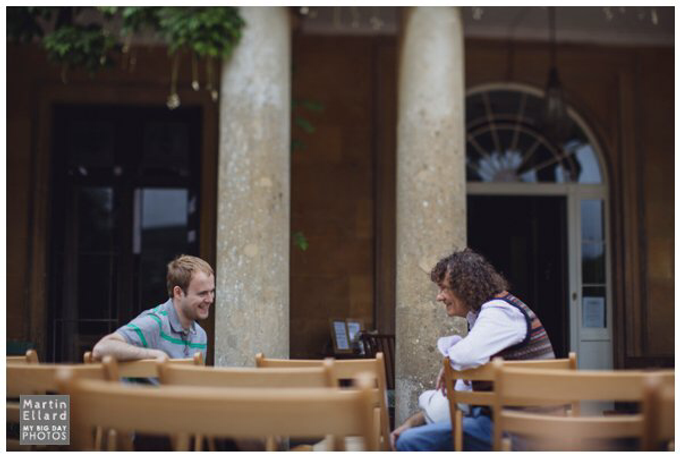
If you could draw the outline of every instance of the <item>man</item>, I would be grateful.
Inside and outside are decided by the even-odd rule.
[[[447,315],[467,318],[469,328],[468,335],[462,339],[457,336],[440,338],[437,345],[441,352],[451,360],[452,367],[458,371],[473,368],[489,362],[493,356],[501,356],[507,360],[522,360],[554,358],[554,352],[548,336],[539,319],[528,306],[506,291],[508,285],[505,279],[480,255],[468,248],[440,260],[431,272],[431,280],[439,286],[439,292],[436,299],[446,306]],[[419,411],[391,433],[391,443],[397,450],[419,451],[453,450],[450,420],[426,424],[425,415]],[[464,450],[486,451],[492,449],[493,423],[489,408],[473,407],[463,419]],[[436,388],[444,390],[443,368],[437,377]],[[473,382],[472,390],[485,390],[488,386]],[[464,387],[459,379],[455,389],[460,390]]]
[[[100,361],[105,355],[110,355],[119,361],[153,358],[159,359],[170,358],[189,358],[200,351],[205,361],[207,353],[207,334],[196,321],[206,319],[209,315],[210,305],[214,302],[215,292],[215,282],[213,270],[209,264],[200,258],[186,255],[181,255],[167,265],[167,287],[169,300],[155,308],[143,312],[128,324],[101,339],[93,349],[93,358]]]

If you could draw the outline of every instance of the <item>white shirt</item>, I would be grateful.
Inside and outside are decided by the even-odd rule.
[[[444,356],[448,356],[454,370],[463,370],[477,367],[489,362],[491,357],[504,349],[522,342],[528,333],[528,325],[524,314],[515,307],[500,299],[495,299],[483,304],[478,313],[469,312],[467,318],[470,328],[468,335],[461,339],[453,337],[442,337],[438,342],[438,347]],[[458,384],[455,390],[459,390]]]

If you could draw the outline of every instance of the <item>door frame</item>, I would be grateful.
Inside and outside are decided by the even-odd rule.
[[[613,368],[614,353],[613,340],[614,330],[611,255],[613,243],[610,216],[610,201],[608,189],[609,177],[602,150],[597,138],[582,117],[572,107],[568,107],[568,112],[571,118],[585,134],[598,161],[602,182],[598,184],[566,183],[471,182],[466,182],[466,195],[509,196],[565,196],[567,200],[567,262],[569,295],[568,299],[570,320],[569,331],[569,350],[577,352],[579,368]],[[606,325],[604,329],[581,329],[582,303],[582,282],[581,267],[582,263],[581,242],[581,200],[597,199],[603,201],[603,234],[605,243]],[[466,98],[477,93],[492,90],[502,90],[519,91],[540,97],[544,97],[544,90],[524,84],[503,82],[483,84],[470,88],[466,91]],[[586,346],[593,346],[593,343],[606,343],[600,345],[605,353],[600,355],[591,353],[592,348],[585,350]]]
[[[53,105],[66,104],[159,105],[163,105],[167,97],[167,89],[156,83],[143,83],[132,85],[116,82],[94,81],[84,78],[67,85],[51,81],[38,84],[35,91],[36,139],[31,150],[31,189],[33,194],[29,216],[31,224],[30,244],[28,250],[30,269],[25,279],[26,289],[28,293],[29,338],[35,345],[41,358],[45,360],[52,352],[48,346],[49,322],[49,261],[51,237],[50,210],[50,192],[52,180]],[[181,93],[182,104],[192,106],[199,106],[202,111],[201,144],[201,194],[202,198],[200,219],[199,250],[201,257],[215,266],[217,187],[218,104],[212,101],[209,94],[187,90]],[[209,347],[214,346],[214,312],[203,326],[208,335]],[[213,351],[209,351],[207,363],[212,363]]]

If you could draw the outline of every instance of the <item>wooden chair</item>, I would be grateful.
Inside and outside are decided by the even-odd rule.
[[[458,380],[492,383],[494,376],[494,371],[491,363],[472,369],[459,371],[453,369],[447,356],[443,360],[446,391],[449,407],[450,416],[452,420],[452,432],[455,451],[463,451],[463,433],[462,426],[463,412],[457,407],[460,403],[478,406],[494,407],[495,395],[494,390],[472,391],[455,391],[455,385]],[[506,366],[536,369],[560,369],[577,370],[577,360],[576,353],[570,352],[568,358],[540,360],[514,361],[505,362]],[[577,403],[574,408],[578,408]]]
[[[151,378],[158,377],[158,367],[156,359],[144,359],[140,360],[117,362],[118,376],[121,378]],[[172,359],[168,359],[170,364],[189,365],[195,365],[200,366],[204,365],[202,354],[198,351],[192,358]],[[93,363],[92,353],[89,351],[84,353],[83,360],[85,364]]]
[[[195,434],[255,438],[272,435],[277,436],[306,437],[333,435],[363,437],[366,450],[376,450],[378,445],[371,430],[372,413],[371,382],[370,377],[360,377],[357,389],[318,388],[296,389],[226,388],[173,386],[126,386],[98,381],[74,379],[70,370],[63,370],[58,374],[60,390],[70,395],[71,405],[72,442],[77,449],[90,450],[94,447],[91,430],[96,427],[156,434]],[[176,443],[179,450],[188,450],[188,441]]]
[[[35,364],[39,363],[38,355],[36,351],[32,349],[27,350],[25,355],[21,356],[7,356],[6,360],[7,364]]]
[[[503,407],[528,407],[565,404],[581,401],[614,401],[641,402],[643,398],[643,383],[647,377],[657,377],[664,383],[674,382],[674,372],[605,371],[540,370],[508,367],[502,360],[494,360],[492,364],[495,372],[494,433],[494,450],[511,450],[510,438],[502,439],[504,431],[527,439],[532,446],[542,450],[589,450],[606,448],[614,439],[643,437],[643,414],[614,415],[602,417],[564,416],[549,415],[515,409],[509,410]]]
[[[292,388],[315,388],[324,387],[329,388],[335,386],[335,378],[333,374],[333,359],[326,359],[321,366],[298,368],[224,368],[172,364],[167,361],[158,363],[159,380],[162,385],[176,385],[210,387]],[[200,451],[203,446],[203,435],[195,436],[195,450]],[[275,450],[276,446],[274,437],[267,437],[267,450]],[[208,437],[208,446],[210,450],[215,450],[216,446],[213,437]]]
[[[56,374],[59,369],[68,368],[72,371],[74,377],[81,379],[93,379],[105,381],[119,381],[115,374],[115,361],[108,360],[104,363],[85,365],[43,364],[35,363],[24,363],[8,364],[6,368],[7,423],[20,423],[20,408],[19,399],[21,395],[43,395],[59,391],[56,379]],[[25,450],[30,447],[19,445],[19,440],[13,439],[8,439],[8,449]],[[99,443],[103,438],[100,430],[97,439]]]
[[[675,410],[674,395],[674,385],[670,383],[663,383],[659,377],[649,377],[645,379],[643,408],[644,418],[644,429],[643,450],[654,451],[664,449],[674,451],[674,414]]]
[[[382,353],[377,353],[375,359],[350,359],[334,360],[333,371],[335,379],[335,385],[340,386],[342,381],[351,380],[361,373],[369,373],[374,379],[373,397],[374,401],[374,431],[380,444],[381,450],[389,450],[389,436],[390,432],[387,406],[386,375],[384,358]],[[318,366],[323,364],[323,360],[305,360],[271,359],[266,358],[259,352],[256,356],[256,367],[261,368],[285,368]]]
[[[375,358],[377,353],[382,353],[385,359],[386,377],[386,388],[392,391],[395,387],[395,336],[392,334],[383,334],[361,333],[361,339],[367,358]]]

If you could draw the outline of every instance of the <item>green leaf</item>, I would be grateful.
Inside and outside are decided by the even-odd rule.
[[[292,139],[291,142],[291,151],[293,151],[304,150],[306,147],[304,143],[300,140],[296,139]]]
[[[313,125],[307,120],[301,117],[297,116],[294,119],[294,123],[300,127],[308,133],[314,133],[315,129]]]
[[[303,232],[299,231],[293,234],[293,242],[295,246],[296,246],[303,251],[307,250],[309,246],[308,242]]]

